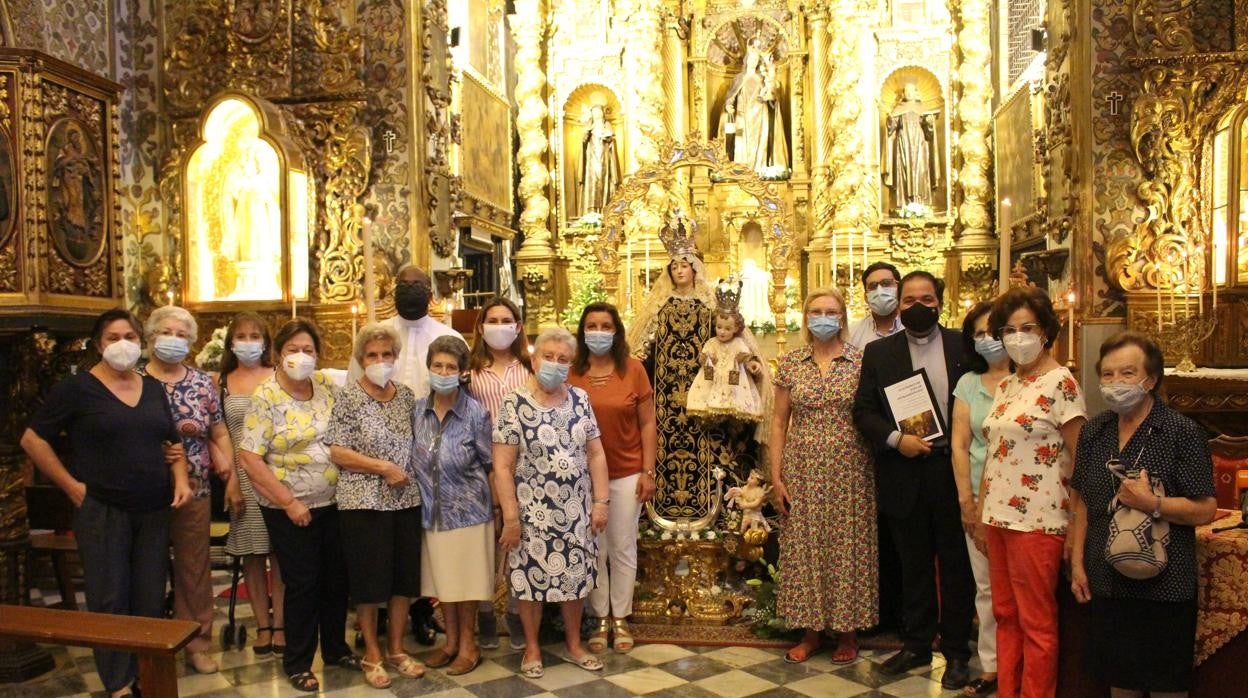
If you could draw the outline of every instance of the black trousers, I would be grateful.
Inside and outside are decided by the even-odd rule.
[[[311,521],[307,527],[296,526],[283,510],[265,507],[261,509],[275,554],[281,567],[284,584],[286,649],[283,655],[283,668],[288,676],[309,671],[319,643],[323,661],[327,666],[352,653],[346,641],[347,581],[337,508],[332,505],[311,510]]]
[[[87,608],[93,612],[152,617],[161,617],[164,611],[167,574],[169,567],[169,533],[171,509],[165,508],[150,512],[131,512],[95,499],[89,493],[74,514],[74,531],[84,571]],[[98,673],[105,689],[110,692],[120,690],[135,681],[138,670],[136,654],[96,649],[94,655]]]
[[[929,653],[938,630],[941,637],[941,651],[947,659],[969,660],[971,654],[969,645],[975,611],[974,603],[975,587],[957,501],[956,488],[950,487],[941,476],[937,482],[927,483],[925,479],[913,509],[906,516],[886,515],[886,519],[901,563],[903,608],[901,637],[905,648],[920,655]],[[932,456],[921,465],[930,472],[952,471],[948,456]],[[939,569],[939,600],[937,594],[937,565]]]

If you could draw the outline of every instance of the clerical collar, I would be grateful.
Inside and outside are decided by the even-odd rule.
[[[396,315],[394,316],[400,325],[407,328],[413,328],[421,324],[430,317],[429,314],[415,320],[408,320],[400,315]]]
[[[940,336],[939,326],[935,326],[929,334],[921,337],[913,335],[908,331],[905,332],[908,341],[913,344],[920,345],[925,345],[930,343]]]

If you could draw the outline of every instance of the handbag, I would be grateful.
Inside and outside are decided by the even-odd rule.
[[[1105,560],[1118,573],[1135,580],[1147,580],[1155,577],[1165,570],[1168,562],[1167,546],[1170,539],[1170,523],[1164,520],[1152,518],[1151,514],[1125,505],[1115,496],[1108,505],[1110,517],[1109,530],[1104,550]],[[1165,486],[1159,479],[1150,483],[1153,494],[1159,497],[1165,497]],[[1111,472],[1122,481],[1130,477],[1113,468],[1114,461],[1109,464]]]

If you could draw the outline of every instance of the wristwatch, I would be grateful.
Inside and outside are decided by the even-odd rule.
[[[1159,520],[1162,515],[1161,509],[1162,505],[1162,497],[1158,495],[1156,505],[1154,509],[1151,513],[1151,517],[1155,520]]]

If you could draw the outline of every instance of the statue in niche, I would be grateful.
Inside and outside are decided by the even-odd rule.
[[[936,121],[939,111],[928,108],[921,99],[916,83],[907,83],[899,100],[886,121],[886,143],[882,164],[884,185],[892,189],[895,207],[900,210],[915,204],[931,209],[933,205],[933,192],[939,184],[936,132]]]
[[[731,138],[729,146],[732,160],[750,167],[760,174],[770,174],[776,169],[785,169],[789,165],[784,125],[777,96],[775,55],[772,51],[764,51],[761,39],[757,35],[748,41],[743,54],[741,71],[735,76],[726,93],[723,120],[723,133]]]
[[[580,171],[578,182],[579,215],[595,212],[602,212],[618,185],[620,178],[615,133],[606,118],[604,105],[594,104],[589,109],[589,123],[582,141]]]
[[[283,297],[280,279],[282,264],[281,238],[281,213],[275,179],[270,175],[266,176],[259,154],[253,150],[242,157],[240,164],[226,180],[228,188],[222,197],[223,238],[221,252],[226,259],[231,261],[235,277],[233,288],[217,289],[228,299],[270,299]]]

